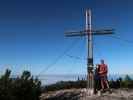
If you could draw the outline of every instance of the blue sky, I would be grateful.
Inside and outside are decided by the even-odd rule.
[[[11,68],[14,74],[18,74],[24,70],[30,70],[33,74],[37,74],[41,72],[41,74],[86,74],[86,61],[87,49],[86,38],[81,37],[71,38],[67,38],[64,36],[64,32],[74,30],[83,30],[85,27],[85,9],[90,8],[92,9],[92,23],[94,29],[115,28],[115,35],[121,37],[121,39],[132,41],[133,33],[132,35],[133,27],[132,29],[133,23],[133,0],[2,0],[0,2],[0,68],[2,73],[6,68]],[[121,40],[115,39],[109,36],[94,36],[94,64],[99,63],[99,59],[105,59],[105,62],[108,64],[110,73],[122,73],[120,74],[132,73],[133,69],[133,61],[132,63],[133,55],[133,46],[132,48],[133,43],[127,43]],[[54,66],[50,67],[47,71],[42,71],[49,65],[55,61],[74,41],[78,41],[72,49],[57,62]],[[66,55],[76,56],[82,59],[75,59]]]

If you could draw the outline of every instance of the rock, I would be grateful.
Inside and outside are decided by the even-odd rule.
[[[107,93],[109,92],[104,93],[103,92],[101,96],[97,95],[89,96],[86,94],[86,89],[65,89],[67,90],[52,91],[54,92],[43,93],[41,96],[41,100],[133,100],[133,90],[129,90],[123,89],[112,90],[112,93]]]

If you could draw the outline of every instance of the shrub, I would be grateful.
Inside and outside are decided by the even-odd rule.
[[[11,75],[11,71],[7,69],[4,75],[2,77],[1,75],[0,82],[0,100],[39,100],[39,97],[41,93],[41,82],[36,78],[35,80],[29,71],[24,71],[20,77],[15,78],[11,78],[10,73]]]

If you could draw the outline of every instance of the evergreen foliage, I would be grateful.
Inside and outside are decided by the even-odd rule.
[[[31,73],[28,71],[24,71],[20,77],[14,78],[11,77],[11,71],[7,69],[4,75],[0,77],[0,100],[39,100],[39,97],[41,93],[41,83],[38,79],[34,79],[32,75],[31,77]]]

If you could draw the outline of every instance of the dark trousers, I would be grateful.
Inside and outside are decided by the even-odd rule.
[[[94,84],[94,92],[97,93],[97,91],[101,89],[101,80],[99,79],[95,79]]]

